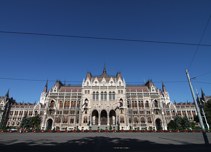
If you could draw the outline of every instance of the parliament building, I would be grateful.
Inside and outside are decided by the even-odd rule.
[[[163,83],[161,89],[157,88],[151,80],[142,85],[133,85],[127,84],[119,72],[115,75],[108,75],[106,69],[104,68],[101,75],[94,76],[89,71],[87,74],[81,85],[68,85],[64,84],[60,81],[56,81],[54,85],[50,88],[48,88],[48,81],[46,84],[41,94],[39,102],[35,104],[18,103],[9,97],[9,93],[2,97],[0,97],[0,119],[1,125],[15,127],[19,127],[23,118],[26,117],[31,117],[39,114],[42,120],[41,125],[41,130],[60,130],[64,131],[75,130],[97,130],[101,129],[106,130],[154,130],[167,130],[167,125],[176,115],[187,116],[191,121],[196,113],[195,106],[192,104],[179,104],[171,103],[169,95],[164,84]]]

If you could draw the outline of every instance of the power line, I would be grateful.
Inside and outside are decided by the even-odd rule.
[[[47,80],[46,78],[46,80],[42,79],[34,79],[22,78],[18,78],[4,77],[0,77],[1,80],[9,80],[22,81],[37,82],[46,82]],[[169,81],[153,81],[153,83],[186,83],[186,81],[182,80],[173,80]],[[61,82],[72,82],[77,83],[75,82],[80,83],[83,81],[76,80],[70,81],[72,80],[61,80]],[[135,83],[135,81],[133,82],[129,81],[126,83],[131,84],[143,84],[147,82],[143,82],[139,81],[141,82],[136,81]],[[55,82],[58,80],[48,80],[50,82]]]
[[[211,16],[211,15],[210,15],[203,30],[202,33],[202,34],[199,40],[198,44],[196,48],[196,50],[195,50],[190,63],[189,68],[190,69],[195,59],[197,52],[198,54],[199,47],[202,41],[206,31],[209,24],[209,23]]]
[[[0,33],[5,34],[10,34],[25,35],[40,36],[57,37],[71,38],[84,39],[102,40],[117,41],[133,42],[150,43],[161,44],[178,45],[195,46],[200,46],[211,47],[211,44],[203,44],[193,43],[183,42],[165,41],[147,40],[137,39],[119,38],[105,37],[87,36],[75,35],[57,34],[44,33],[26,32],[9,31],[5,31],[1,30]]]
[[[46,80],[42,79],[33,79],[21,78],[17,78],[5,77],[1,77],[0,79],[3,80],[9,80],[22,81],[29,81],[33,82],[31,81],[38,82],[43,82],[47,81],[47,78]],[[64,80],[64,81],[61,82],[83,82],[81,81],[71,81]],[[55,82],[58,80],[48,80],[50,82]]]

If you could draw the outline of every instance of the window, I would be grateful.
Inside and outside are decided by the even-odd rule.
[[[112,100],[115,100],[115,92],[113,90],[113,95]]]
[[[141,119],[141,123],[145,123],[145,118],[143,116]]]
[[[139,101],[139,106],[140,108],[144,108],[144,104],[143,101]]]
[[[120,123],[124,123],[124,117],[122,115],[120,118]]]
[[[104,92],[104,100],[107,100],[107,92]]]
[[[59,103],[59,108],[63,108],[63,102],[61,100]]]
[[[67,123],[68,121],[67,117],[64,117],[63,119],[63,123]]]
[[[112,98],[112,94],[113,93],[109,92],[109,100],[113,99]]]
[[[134,118],[134,123],[138,124],[139,122],[137,117]]]
[[[61,122],[61,118],[60,117],[56,117],[55,121],[56,123],[60,123]]]
[[[101,101],[105,100],[104,99],[104,94],[105,93],[101,92]]]
[[[149,103],[150,102],[146,101],[145,106],[147,108],[149,108]]]
[[[134,102],[134,107],[137,108],[137,101]]]
[[[96,92],[96,99],[98,102],[99,98],[99,92]]]
[[[87,118],[88,117],[84,116],[83,123],[87,123]]]
[[[147,123],[152,123],[151,117],[148,117],[147,121],[149,122]]]
[[[96,100],[95,96],[95,92],[93,92],[93,100]]]
[[[67,109],[69,108],[70,102],[71,101],[65,101],[64,108]],[[71,104],[71,106],[72,106],[72,105]]]
[[[74,118],[70,118],[70,123],[74,123]]]
[[[158,107],[158,101],[156,99],[154,102],[154,106],[157,107]]]
[[[53,108],[54,107],[54,103],[56,103],[52,100],[50,104],[50,108]]]

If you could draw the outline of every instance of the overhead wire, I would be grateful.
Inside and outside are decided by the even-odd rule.
[[[189,65],[188,69],[190,70],[193,63],[195,59],[198,52],[199,48],[201,45],[201,43],[207,30],[211,17],[211,14],[208,19],[202,32],[202,34],[197,45],[196,46],[196,50],[194,52]]]
[[[194,43],[184,42],[166,41],[148,40],[141,39],[137,39],[121,38],[104,37],[90,36],[75,35],[59,34],[54,34],[46,33],[28,32],[10,31],[0,30],[0,33],[5,34],[11,34],[24,35],[41,36],[58,37],[70,38],[85,39],[101,40],[118,41],[134,42],[149,43],[162,44],[179,45],[194,46],[198,46],[211,47],[211,44],[202,44]]]

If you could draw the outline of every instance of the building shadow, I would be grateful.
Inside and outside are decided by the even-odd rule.
[[[62,143],[52,142],[46,141],[42,141],[42,144],[38,144],[37,142],[32,141],[28,141],[25,143],[14,143],[19,141],[13,141],[14,144],[4,143],[0,143],[0,151],[3,152],[58,152],[111,152],[190,152],[199,152],[201,151],[206,152],[211,151],[211,145],[197,144],[185,144],[181,145],[165,144],[161,144],[155,143],[148,141],[142,141],[135,139],[110,138],[108,137],[87,137],[89,138],[85,138],[76,140],[70,140],[66,142]]]

